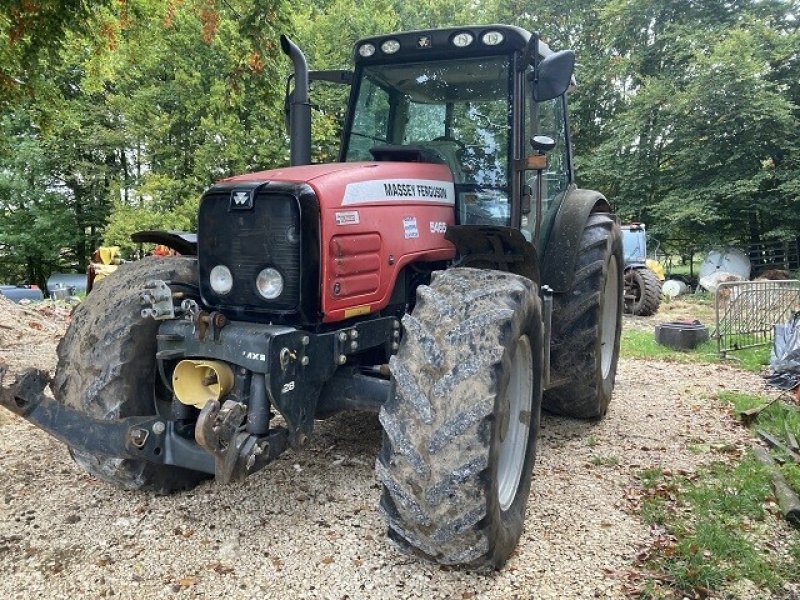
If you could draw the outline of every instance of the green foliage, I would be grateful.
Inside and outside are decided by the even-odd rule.
[[[617,77],[625,81],[617,113],[609,120],[601,142],[585,162],[584,176],[614,199],[623,218],[652,223],[651,231],[666,243],[666,249],[686,254],[722,241],[745,243],[767,237],[795,236],[798,227],[797,188],[800,175],[795,159],[798,137],[798,89],[784,74],[797,72],[797,62],[787,50],[786,42],[800,43],[795,25],[786,18],[795,2],[738,2],[721,7],[717,1],[686,2],[682,0],[621,2],[607,2],[601,16],[608,21],[608,33],[620,56]]]
[[[657,343],[653,332],[633,329],[623,329],[621,338],[620,355],[624,358],[646,359],[685,363],[712,363],[721,361],[718,355],[715,342],[711,341],[705,342],[693,349],[684,351],[675,350]],[[769,361],[770,348],[766,346],[741,350],[728,354],[727,361],[734,365],[749,371],[760,372]]]
[[[736,465],[716,463],[703,468],[693,477],[667,477],[652,470],[639,476],[645,489],[641,515],[647,522],[663,528],[665,537],[651,549],[645,562],[648,569],[661,573],[660,580],[671,588],[685,592],[697,590],[715,591],[732,582],[749,580],[760,587],[776,592],[787,581],[797,582],[800,565],[797,556],[786,556],[774,548],[776,518],[765,511],[765,503],[772,495],[769,472],[751,456],[747,455]],[[650,594],[656,596],[655,590],[651,589]]]
[[[752,429],[762,429],[786,443],[786,431],[792,432],[796,438],[800,438],[800,412],[794,406],[778,401],[774,401],[761,411],[752,425]],[[737,414],[749,409],[767,405],[771,399],[764,396],[730,391],[721,391],[717,395],[720,400],[732,404]],[[786,461],[781,467],[784,476],[791,487],[800,494],[800,465],[795,463],[780,450],[771,450],[776,456],[780,456]]]
[[[134,249],[127,236],[144,227],[194,228],[198,196],[215,180],[241,172],[256,170],[285,163],[288,155],[280,109],[286,64],[277,47],[278,32],[288,30],[287,7],[280,1],[231,0],[220,4],[199,0],[128,0],[118,3],[81,4],[73,22],[53,23],[50,8],[58,3],[42,3],[33,21],[12,7],[0,15],[0,40],[6,41],[5,54],[20,57],[25,36],[12,39],[12,24],[23,18],[27,31],[58,31],[58,39],[51,42],[46,66],[34,61],[25,68],[26,94],[3,96],[9,107],[0,121],[0,280],[43,283],[52,270],[84,269],[93,250],[102,243],[118,243],[125,251]]]
[[[49,77],[48,64],[59,59],[59,53],[67,35],[72,31],[86,35],[90,33],[93,13],[109,4],[109,0],[87,2],[83,0],[6,0],[0,7],[0,110],[8,104],[36,93],[35,89],[40,79]]]

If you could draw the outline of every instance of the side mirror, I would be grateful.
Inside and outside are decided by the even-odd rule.
[[[543,59],[536,67],[534,78],[533,97],[538,102],[546,101],[560,96],[567,91],[571,83],[575,62],[575,53],[570,50],[564,50],[552,54]]]

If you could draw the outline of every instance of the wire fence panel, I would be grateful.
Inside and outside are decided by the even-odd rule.
[[[793,313],[800,310],[800,280],[785,280],[775,281],[764,281],[730,282],[721,283],[718,287],[715,296],[716,328],[714,336],[717,341],[717,351],[722,356],[731,351],[771,344],[774,337],[775,325],[788,321]]]

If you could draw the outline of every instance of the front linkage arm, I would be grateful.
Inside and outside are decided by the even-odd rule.
[[[217,481],[224,483],[244,477],[262,468],[286,448],[286,434],[278,430],[266,439],[258,441],[239,432],[239,425],[244,414],[243,405],[228,401],[221,411],[217,402],[209,403],[203,419],[205,439],[214,450],[212,455],[192,441],[180,436],[175,430],[173,422],[156,417],[129,417],[117,420],[99,420],[58,402],[43,393],[51,380],[45,371],[30,369],[21,374],[11,386],[0,386],[0,405],[27,420],[77,451],[177,466],[216,475]],[[7,369],[0,366],[0,384],[4,379]]]

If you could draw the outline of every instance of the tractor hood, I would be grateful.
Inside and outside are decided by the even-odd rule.
[[[261,265],[267,255],[278,257],[269,260],[287,275],[287,290],[297,292],[300,280],[306,281],[303,295],[327,323],[378,312],[390,303],[399,276],[405,267],[415,262],[444,262],[453,258],[456,249],[444,236],[446,229],[455,223],[455,192],[452,173],[447,165],[418,162],[377,161],[296,166],[253,173],[225,179],[201,202],[199,227],[201,278],[208,276],[203,269],[214,264]],[[305,244],[303,258],[280,245],[283,235],[269,241],[269,232],[287,227],[291,212],[286,193],[271,189],[307,187],[316,195],[316,201],[305,205],[300,216]],[[264,192],[257,193],[250,208],[229,210],[232,195],[239,190],[252,190],[263,186]],[[237,305],[256,307],[265,304],[254,296],[249,302],[229,300],[235,294],[230,294],[215,305],[233,310]],[[249,293],[250,287],[244,286],[235,293]],[[254,280],[257,270],[244,277]]]
[[[297,166],[263,171],[232,177],[219,182],[229,184],[260,182],[283,182],[308,185],[314,190],[322,209],[376,205],[416,203],[455,205],[455,195],[452,172],[446,165],[411,162],[352,162]]]

